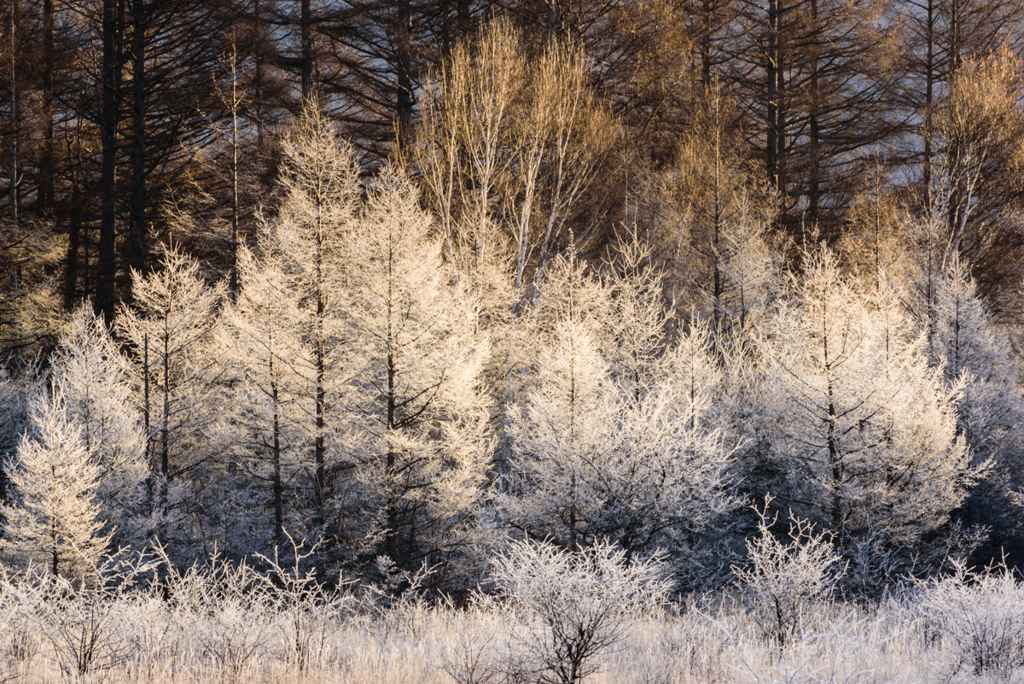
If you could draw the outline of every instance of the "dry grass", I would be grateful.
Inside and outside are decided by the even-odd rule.
[[[538,624],[499,601],[482,601],[467,609],[428,605],[410,596],[383,604],[373,595],[292,595],[259,582],[256,574],[223,569],[181,576],[158,590],[135,583],[127,590],[61,587],[0,576],[0,682],[127,684],[146,683],[389,684],[532,684],[550,680],[550,671],[531,670],[519,638],[527,630],[536,636]],[[655,612],[625,624],[620,639],[597,656],[599,668],[585,684],[967,684],[1024,683],[1024,638],[1009,639],[1024,623],[1024,591],[1010,573],[981,576],[965,573],[912,588],[899,599],[866,608],[833,602],[810,605],[784,643],[765,637],[758,615],[738,600],[699,603]]]
[[[77,675],[65,649],[53,641],[53,625],[34,624],[35,651],[19,662],[7,649],[0,681],[51,683],[75,681],[116,684],[197,682],[401,684],[506,683],[511,626],[507,615],[416,606],[394,621],[390,616],[351,615],[335,619],[321,653],[301,671],[288,657],[289,650],[272,618],[265,615],[236,615],[238,622],[228,629],[215,607],[208,617],[176,615],[159,607],[136,604],[137,614],[124,613],[108,625],[115,648],[102,652],[89,673]],[[586,680],[588,684],[855,684],[1024,681],[1021,671],[1000,677],[949,671],[948,664],[956,659],[945,639],[929,637],[911,610],[888,607],[865,612],[847,606],[825,608],[783,649],[770,647],[745,611],[691,611],[679,616],[665,616],[632,623],[621,643],[603,655],[600,672]],[[249,656],[225,657],[234,648],[256,643]],[[2,629],[8,648],[14,632]],[[236,645],[226,643],[228,630]]]

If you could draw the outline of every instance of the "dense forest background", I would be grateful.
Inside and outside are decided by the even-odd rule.
[[[7,191],[0,200],[0,473],[5,559],[74,574],[81,561],[118,547],[144,548],[159,539],[172,559],[186,564],[215,547],[236,559],[296,539],[320,540],[315,562],[373,573],[428,564],[439,589],[473,587],[492,553],[513,538],[543,539],[573,551],[612,541],[630,557],[665,550],[682,589],[727,582],[760,518],[751,505],[810,522],[847,562],[846,591],[875,594],[896,576],[935,572],[954,557],[1022,563],[1021,285],[1024,278],[1024,69],[1024,6],[1016,0],[512,0],[496,2],[98,0],[86,3],[5,0],[0,83],[0,149]]]

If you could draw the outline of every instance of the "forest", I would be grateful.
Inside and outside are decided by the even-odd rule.
[[[467,683],[1017,681],[1024,669],[1024,193],[1024,5],[1017,0],[297,0],[94,0],[3,0],[0,57],[0,347],[0,681],[369,681]]]

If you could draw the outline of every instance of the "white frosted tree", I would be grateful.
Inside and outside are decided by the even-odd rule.
[[[853,545],[879,536],[885,549],[914,548],[926,535],[939,529],[964,499],[977,477],[966,444],[956,431],[956,389],[945,388],[939,374],[928,365],[922,338],[918,336],[890,290],[869,298],[857,290],[856,283],[842,275],[832,254],[825,250],[808,256],[804,278],[794,280],[789,300],[776,314],[773,329],[760,350],[767,364],[763,408],[769,415],[771,451],[788,480],[785,497],[798,513],[827,530],[838,547],[848,552]]]
[[[662,350],[665,316],[650,296],[658,283],[657,275],[641,267],[605,288],[584,276],[579,264],[569,257],[555,262],[539,305],[547,332],[540,337],[527,388],[509,408],[510,456],[498,499],[500,514],[507,524],[530,537],[549,540],[575,551],[605,540],[618,544],[629,554],[655,545],[676,546],[685,535],[701,529],[729,506],[724,477],[729,454],[721,435],[707,424],[719,373],[710,350],[708,330],[695,325],[675,346]],[[592,316],[599,302],[615,303],[608,330],[601,330],[600,319]]]
[[[41,373],[37,363],[23,368],[0,368],[0,504],[7,503],[8,497],[7,465],[15,453],[29,420],[29,406],[31,397],[44,390],[46,382],[46,373]]]
[[[100,517],[101,508],[96,496],[102,474],[100,466],[90,457],[84,441],[82,428],[69,415],[66,399],[58,386],[53,386],[52,394],[42,393],[33,400],[30,408],[31,432],[23,438],[14,460],[9,463],[9,479],[13,489],[12,504],[5,507],[3,550],[21,565],[32,564],[46,568],[55,576],[61,574],[74,576],[90,568],[106,550],[110,537],[102,533],[105,523]]]
[[[302,406],[308,406],[312,451],[307,471],[311,473],[315,526],[327,525],[327,506],[335,473],[345,468],[340,441],[347,430],[342,428],[342,417],[335,407],[346,373],[345,364],[346,346],[351,327],[348,279],[352,271],[349,237],[355,226],[353,221],[359,202],[358,170],[353,149],[338,137],[336,130],[314,101],[309,103],[292,132],[282,141],[283,169],[279,180],[283,199],[277,215],[263,229],[266,237],[261,244],[264,267],[278,271],[284,294],[298,313],[298,329],[309,364],[298,370],[304,379]]]
[[[150,475],[142,413],[135,402],[134,389],[136,382],[130,363],[118,349],[102,320],[94,314],[89,306],[85,305],[75,311],[62,330],[57,348],[50,358],[53,384],[60,389],[68,415],[81,429],[87,459],[101,469],[96,493],[101,505],[101,517],[122,529],[122,535],[126,534],[126,517],[137,515],[144,499],[143,482]]]
[[[933,364],[942,369],[947,387],[963,382],[962,395],[958,404],[958,426],[977,458],[983,459],[1003,451],[1009,452],[1019,445],[1021,435],[1018,428],[1023,408],[1015,385],[1019,372],[1012,359],[1009,341],[994,324],[984,301],[978,296],[976,284],[965,261],[954,255],[936,286],[932,331],[928,341]]]
[[[301,530],[301,521],[295,519],[294,502],[290,504],[291,511],[286,512],[286,499],[291,501],[312,431],[308,411],[304,411],[301,402],[307,382],[302,372],[313,366],[309,348],[301,340],[301,314],[289,290],[285,274],[270,267],[242,245],[236,262],[239,291],[236,300],[223,314],[219,342],[232,382],[231,398],[237,407],[236,415],[239,432],[237,459],[250,474],[270,487],[270,507],[273,511],[273,541],[280,545],[285,544],[286,516],[291,522],[289,530]]]
[[[158,268],[147,276],[133,271],[134,305],[121,308],[114,327],[131,346],[138,382],[136,400],[141,407],[149,448],[152,526],[162,541],[174,544],[177,535],[184,544],[193,537],[182,525],[192,524],[183,518],[183,507],[214,514],[216,507],[196,507],[198,493],[217,481],[211,477],[226,446],[219,441],[230,434],[223,426],[229,415],[219,382],[224,369],[213,345],[213,334],[225,290],[223,284],[210,287],[202,279],[198,262],[173,248],[166,250]],[[214,500],[219,498],[210,488],[207,492]]]
[[[1024,482],[1021,472],[1021,449],[1024,444],[1024,410],[1018,384],[1021,378],[1020,369],[1004,331],[997,327],[984,301],[978,296],[976,285],[964,260],[954,255],[936,282],[928,344],[931,362],[941,371],[945,386],[961,388],[957,411],[957,429],[970,447],[975,464],[992,464],[988,474],[965,503],[959,517],[966,524],[984,526],[992,529],[987,551],[994,558],[1000,547],[1011,548],[1019,544],[1020,511],[1005,505],[1005,492],[1020,489]]]
[[[387,166],[372,185],[364,212],[353,228],[351,257],[352,379],[345,391],[345,409],[354,425],[356,443],[352,448],[381,507],[384,551],[400,564],[429,553],[446,552],[459,544],[490,467],[493,443],[486,430],[491,404],[482,386],[482,372],[491,352],[486,337],[478,332],[477,306],[465,287],[458,287],[443,264],[440,241],[431,236],[431,217],[419,207],[417,193],[407,178]]]

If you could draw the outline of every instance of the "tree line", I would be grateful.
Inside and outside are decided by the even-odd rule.
[[[574,551],[611,541],[631,556],[666,549],[692,585],[719,580],[757,520],[743,506],[767,495],[827,533],[865,591],[903,572],[936,569],[950,553],[989,558],[1018,535],[1019,397],[1016,337],[1020,125],[1019,7],[1014,3],[671,3],[372,3],[314,7],[306,0],[298,6],[145,4],[83,9],[11,6],[6,148],[10,162],[0,339],[5,350],[2,489],[6,553],[65,573],[104,549],[162,542],[179,561],[196,558],[213,544],[241,557],[295,536],[323,540],[323,561],[359,564],[382,554],[404,568],[426,561],[451,585],[472,582],[488,553],[509,536],[547,540]]]

